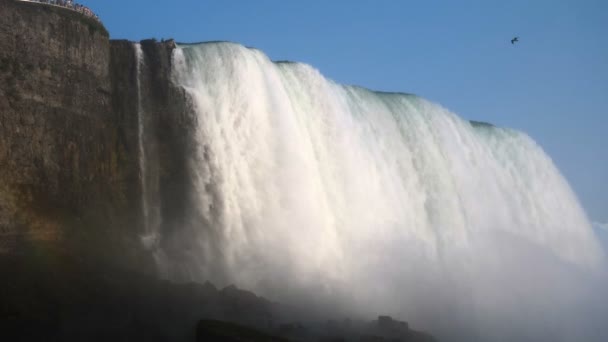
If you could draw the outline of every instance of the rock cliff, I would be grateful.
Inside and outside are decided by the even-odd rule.
[[[110,41],[106,30],[99,22],[63,8],[11,0],[0,0],[0,180],[0,253],[21,253],[30,248],[44,247],[88,255],[108,261],[142,269],[151,268],[149,253],[142,248],[141,192],[138,131],[138,112],[140,105],[145,113],[147,156],[150,160],[149,174],[162,197],[171,199],[162,205],[163,217],[170,222],[179,218],[187,192],[186,170],[183,149],[189,148],[188,137],[183,126],[191,120],[184,106],[183,94],[171,85],[170,79],[172,43],[157,43],[151,40],[142,42],[145,63],[138,77],[134,44],[127,41]],[[138,84],[142,97],[146,101],[138,101]]]

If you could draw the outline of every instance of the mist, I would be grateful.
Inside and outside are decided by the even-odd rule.
[[[185,226],[168,230],[156,224],[146,232],[159,241],[155,253],[160,273],[173,281],[211,281],[220,286],[234,284],[284,304],[300,319],[323,320],[333,316],[366,320],[387,313],[433,333],[443,341],[603,341],[607,335],[602,320],[608,313],[606,258],[595,234],[569,185],[543,150],[525,133],[480,122],[470,122],[435,104],[411,94],[380,93],[327,80],[313,67],[296,63],[273,63],[262,52],[230,43],[209,43],[177,47],[173,56],[173,82],[184,90],[197,117],[194,133],[197,147],[190,158],[193,181],[192,210]]]

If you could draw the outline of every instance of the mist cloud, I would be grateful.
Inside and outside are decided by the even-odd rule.
[[[595,228],[601,230],[605,232],[608,232],[608,222],[604,223],[596,222],[594,222],[592,223]]]

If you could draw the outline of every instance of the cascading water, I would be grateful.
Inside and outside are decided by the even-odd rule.
[[[150,238],[149,215],[149,204],[147,180],[146,155],[145,142],[144,112],[142,102],[141,80],[141,76],[143,65],[144,65],[143,52],[140,44],[134,44],[136,60],[136,66],[137,106],[138,131],[139,167],[140,172],[142,217],[145,234],[143,238],[144,244],[148,247],[151,243]]]
[[[543,151],[523,133],[461,119],[439,106],[412,95],[374,92],[329,81],[309,66],[295,63],[272,63],[263,53],[228,42],[181,46],[174,51],[174,82],[186,90],[197,117],[196,135],[197,153],[192,160],[198,214],[193,216],[192,227],[165,238],[189,248],[174,267],[194,279],[233,284],[285,302],[303,296],[301,302],[314,305],[314,299],[363,314],[392,313],[425,327],[456,336],[457,326],[476,326],[460,335],[471,340],[500,340],[507,336],[524,341],[553,323],[550,310],[560,310],[578,300],[571,273],[589,274],[603,266],[603,256],[588,221],[569,186]],[[529,328],[527,322],[541,314],[549,317],[542,328]],[[555,337],[564,332],[556,328]]]
[[[141,195],[141,212],[143,231],[141,238],[142,243],[146,249],[151,250],[160,274],[165,274],[163,256],[163,251],[159,248],[161,220],[160,213],[160,197],[158,193],[158,176],[153,173],[149,172],[150,167],[148,166],[149,152],[147,146],[146,120],[142,90],[142,76],[145,65],[144,54],[140,43],[134,43],[136,62],[137,112],[138,128],[138,147]]]

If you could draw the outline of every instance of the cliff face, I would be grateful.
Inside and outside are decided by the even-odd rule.
[[[0,149],[0,177],[3,181],[0,212],[4,233],[20,240],[57,240],[63,238],[57,216],[72,211],[79,211],[106,184],[116,183],[119,178],[116,162],[112,163],[115,148],[116,134],[105,128],[111,123],[108,114],[110,110],[109,45],[108,37],[100,30],[91,29],[85,19],[78,21],[66,14],[67,10],[34,4],[3,0],[0,4],[2,19],[0,23]],[[16,248],[8,243],[3,248]]]
[[[147,252],[143,250],[139,237],[142,232],[141,202],[142,186],[140,181],[138,112],[140,104],[145,113],[146,143],[152,179],[147,184],[164,184],[152,188],[154,193],[163,193],[174,198],[166,208],[168,219],[178,216],[186,184],[184,153],[176,151],[188,148],[187,137],[182,131],[189,120],[180,91],[170,84],[171,43],[159,44],[153,41],[143,42],[145,66],[139,73],[139,83],[144,101],[138,101],[138,71],[133,43],[125,41],[111,41],[102,25],[77,13],[61,8],[11,0],[0,0],[0,253],[20,253],[33,246],[43,246],[74,254],[86,253],[130,265],[149,265]]]

